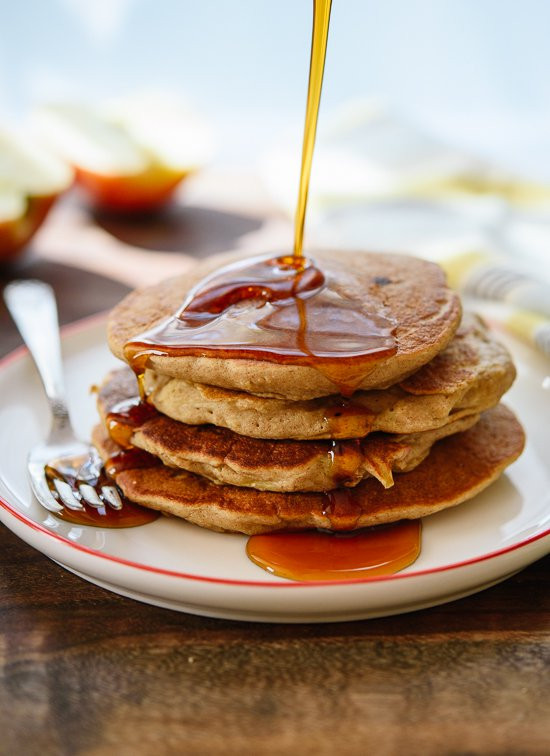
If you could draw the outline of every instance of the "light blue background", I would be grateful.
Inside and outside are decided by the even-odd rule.
[[[303,116],[311,23],[311,2],[307,0],[56,0],[3,0],[0,5],[0,105],[5,117],[20,117],[35,101],[62,96],[93,98],[153,88],[181,91],[214,120],[222,137],[222,151],[236,155],[258,151],[276,138],[281,128]],[[550,1],[537,0],[334,0],[323,104],[324,113],[353,96],[381,96],[431,130],[504,163],[550,179]]]

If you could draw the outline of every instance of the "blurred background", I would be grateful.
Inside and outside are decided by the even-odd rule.
[[[248,159],[264,149],[280,130],[303,118],[311,22],[311,1],[307,0],[93,0],[22,0],[0,3],[0,107],[10,119],[20,117],[33,105],[44,100],[71,98],[94,100],[139,89],[161,89],[181,93],[214,122],[219,133],[219,154],[225,159]],[[550,178],[550,47],[550,5],[542,0],[334,0],[323,99],[324,114],[352,97],[381,97],[430,130],[455,144],[541,177]]]

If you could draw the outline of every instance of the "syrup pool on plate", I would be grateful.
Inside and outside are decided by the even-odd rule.
[[[405,520],[389,525],[382,525],[344,534],[339,534],[311,531],[300,533],[276,533],[250,536],[247,545],[247,554],[254,563],[271,573],[284,578],[300,581],[328,581],[360,579],[393,574],[412,564],[419,556],[421,545],[421,524],[419,520]]]

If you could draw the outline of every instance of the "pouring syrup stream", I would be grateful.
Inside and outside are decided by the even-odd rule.
[[[326,55],[332,0],[314,0],[313,13],[313,23],[308,90],[303,140],[299,189],[295,216],[294,243],[293,253],[295,257],[303,257],[303,242],[306,212],[313,155],[316,134]]]
[[[413,563],[420,552],[420,523],[404,521],[385,528],[361,530],[346,537],[319,532],[257,535],[248,539],[247,554],[254,563],[271,573],[293,580],[331,580],[354,579],[394,573]],[[311,170],[325,62],[332,0],[314,0],[311,57],[298,198],[295,217],[294,246],[293,254],[297,267],[303,259],[303,240]],[[354,518],[338,516],[338,510],[341,503],[344,511],[349,510],[354,496],[348,487],[325,492],[326,504],[323,512],[335,529],[355,528]],[[307,342],[308,318],[306,303],[302,298],[296,297],[296,305],[299,317],[298,341],[304,353],[312,352]],[[350,394],[350,384],[341,383],[341,393]],[[387,354],[393,348],[386,342]]]

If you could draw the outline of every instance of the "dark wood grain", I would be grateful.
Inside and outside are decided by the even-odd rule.
[[[262,625],[201,618],[146,606],[111,594],[66,572],[4,530],[0,531],[1,662],[0,719],[4,753],[123,753],[419,753],[548,753],[550,598],[548,582],[549,557],[501,585],[458,602],[404,616],[334,625]]]
[[[375,620],[331,625],[267,625],[208,619],[163,610],[116,596],[81,580],[38,553],[0,525],[0,755],[42,755],[241,754],[550,754],[549,718],[550,714],[550,556],[500,585],[460,601],[416,613]],[[111,307],[128,290],[125,285],[71,266],[41,261],[39,250],[15,270],[4,271],[2,282],[21,275],[50,280],[58,295],[62,323]],[[0,310],[0,350],[4,353],[20,342],[4,310]],[[140,229],[110,229],[136,241]],[[237,226],[226,220],[220,235],[236,233]]]

